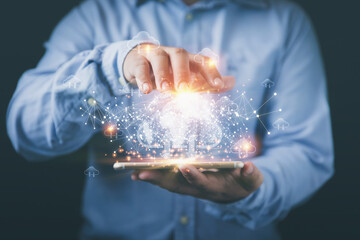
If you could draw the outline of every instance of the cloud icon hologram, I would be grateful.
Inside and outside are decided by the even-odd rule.
[[[245,138],[241,138],[240,140],[233,145],[232,149],[231,149],[233,153],[238,153],[239,158],[245,158],[249,157],[249,154],[252,154],[256,152],[256,149],[255,145],[253,145],[251,141]]]
[[[215,159],[226,161],[237,158],[245,158],[256,151],[254,142],[251,142],[252,134],[249,130],[248,125],[259,119],[259,109],[266,104],[268,100],[259,108],[253,107],[253,98],[247,97],[246,91],[236,91],[236,96],[221,94],[217,94],[189,92],[184,92],[173,94],[168,93],[156,94],[149,96],[143,95],[130,104],[121,98],[114,97],[114,100],[103,105],[100,101],[98,102],[91,98],[83,98],[84,106],[79,108],[85,120],[84,125],[91,123],[94,127],[101,123],[103,130],[103,134],[109,138],[110,143],[120,139],[121,145],[115,152],[122,153],[119,157],[130,161],[135,159],[140,161],[149,159],[156,160],[184,159],[192,158],[208,160]],[[286,129],[289,125],[286,121],[278,119],[272,126],[280,130]],[[84,173],[88,176],[94,176],[98,173],[90,170]],[[134,94],[128,94],[126,98],[138,97]],[[267,128],[262,124],[265,130],[270,134]],[[265,115],[273,113],[261,112]]]
[[[72,88],[76,89],[80,87],[81,83],[81,78],[80,80],[77,76],[73,75],[68,76],[63,82],[63,86],[64,85],[68,88]]]
[[[104,134],[106,136],[110,138],[118,138],[118,130],[120,129],[118,129],[116,124],[109,124],[109,125],[105,127]]]
[[[142,32],[137,33],[132,39],[127,42],[127,46],[129,50],[134,48],[136,47],[139,54],[143,52],[143,51],[147,52],[151,50],[151,49],[158,48],[160,47],[160,43],[155,37],[151,36],[148,32],[144,31],[140,31]],[[145,44],[145,43],[149,43],[150,44]]]
[[[164,142],[159,136],[160,135],[162,136],[163,134],[158,134],[152,122],[144,121],[140,126],[137,131],[137,139],[140,144],[144,147],[148,149],[152,149],[163,148]]]
[[[203,66],[207,65],[209,67],[218,67],[219,61],[219,56],[209,48],[205,48],[195,55],[194,56],[194,61],[201,64]]]
[[[90,177],[94,177],[98,175],[99,175],[100,172],[95,167],[91,166],[85,170],[84,173],[86,176]]]
[[[282,118],[277,119],[273,124],[273,127],[277,129],[278,130],[283,130],[283,131],[289,127],[290,125],[289,123]]]
[[[276,84],[274,82],[269,79],[265,79],[261,84],[263,87],[267,88],[271,88]]]
[[[221,115],[226,114],[226,115],[230,115],[236,112],[238,112],[239,108],[239,107],[234,101],[230,100],[230,98],[226,96],[222,96],[216,103],[218,110]]]
[[[182,152],[184,157],[194,157],[199,150],[203,150],[209,148],[214,148],[221,142],[222,136],[222,130],[220,125],[213,112],[215,108],[215,104],[206,96],[200,94],[188,93],[183,93],[158,101],[154,101],[148,105],[148,109],[152,117],[147,121],[143,122],[139,128],[137,133],[137,137],[142,145],[148,149],[155,148],[163,148],[163,157],[170,157],[172,152]]]

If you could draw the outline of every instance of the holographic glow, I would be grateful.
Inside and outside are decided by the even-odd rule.
[[[182,163],[198,161],[230,161],[252,157],[256,152],[256,145],[253,134],[249,132],[251,124],[257,121],[259,126],[263,128],[269,136],[271,132],[261,118],[266,115],[281,112],[281,108],[266,113],[264,106],[279,94],[275,91],[262,104],[247,95],[245,82],[241,84],[244,90],[232,90],[232,94],[214,94],[184,91],[172,93],[154,93],[144,96],[138,91],[137,97],[132,87],[128,93],[121,97],[116,97],[109,103],[102,105],[94,98],[83,99],[83,105],[80,109],[85,120],[85,125],[92,124],[93,129],[102,128],[105,135],[111,143],[119,143],[118,148],[108,155],[120,161],[135,162],[141,161],[148,162],[163,162]],[[140,55],[148,55],[151,51],[160,48],[160,42],[147,32],[141,31],[127,42],[129,50],[135,48]],[[208,69],[219,68],[219,56],[209,48],[205,48],[193,56],[193,61]],[[271,125],[278,131],[283,131],[290,125],[282,117]],[[271,79],[266,79],[258,85],[265,87],[267,92],[276,85]],[[65,81],[68,87],[73,87],[74,83],[69,81]]]
[[[102,128],[104,135],[113,143],[117,140],[120,145],[109,155],[120,161],[167,161],[183,163],[190,161],[232,161],[252,157],[256,152],[254,137],[249,132],[248,123],[252,120],[258,121],[267,133],[271,133],[267,128],[261,118],[266,115],[282,111],[282,109],[265,113],[260,110],[278,94],[274,92],[266,101],[256,108],[252,104],[254,99],[247,96],[246,91],[237,91],[235,96],[218,94],[187,92],[173,93],[156,93],[143,99],[141,94],[136,95],[132,92],[120,98],[116,98],[106,105],[102,105],[93,98],[84,99],[84,106],[80,108],[82,116],[86,118],[85,125],[91,123],[94,129]]]

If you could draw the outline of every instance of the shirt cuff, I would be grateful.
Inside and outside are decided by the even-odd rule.
[[[131,50],[140,44],[146,43],[155,44],[159,44],[148,39],[146,40],[137,40],[121,41],[109,44],[104,50],[103,55],[102,64],[101,66],[106,79],[108,80],[111,89],[114,95],[118,96],[125,93],[129,93],[131,89],[131,85],[127,81],[124,76],[123,66],[126,57]]]
[[[116,42],[108,45],[104,50],[102,58],[102,62],[101,66],[103,73],[109,84],[113,94],[116,96],[126,93],[130,93],[130,84],[125,81],[120,81],[123,77],[123,73],[119,69],[120,61],[122,64],[129,51],[127,47],[126,41],[122,41],[120,42]]]

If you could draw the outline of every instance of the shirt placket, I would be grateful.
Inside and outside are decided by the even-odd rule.
[[[200,36],[201,34],[199,31],[199,20],[197,16],[196,8],[193,8],[187,7],[185,8],[184,8],[182,29],[181,40],[181,46],[185,48],[191,53],[195,53],[199,51],[199,38],[195,36]]]
[[[183,195],[175,195],[175,223],[174,240],[180,240],[184,239],[191,240],[195,239],[195,229],[196,221],[195,217],[196,199],[192,197]],[[193,53],[199,51],[199,41],[194,36],[202,35],[200,34],[198,29],[199,23],[195,21],[196,19],[195,10],[184,6],[183,11],[182,33],[180,42],[182,47]]]
[[[181,195],[176,195],[175,200],[175,224],[174,239],[176,240],[180,240],[184,239],[191,240],[195,239],[195,209],[196,201],[193,197]]]

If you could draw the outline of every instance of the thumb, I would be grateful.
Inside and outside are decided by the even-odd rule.
[[[252,192],[256,190],[260,187],[263,182],[263,176],[259,169],[251,162],[250,163],[249,161],[244,163],[244,167],[242,168],[240,173],[240,177],[239,181],[240,181],[242,185],[247,191]]]

